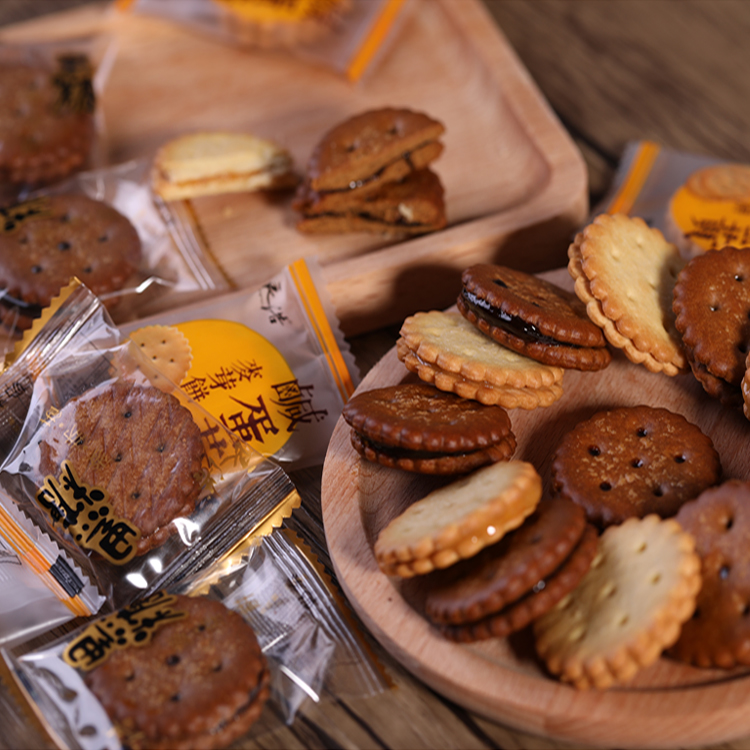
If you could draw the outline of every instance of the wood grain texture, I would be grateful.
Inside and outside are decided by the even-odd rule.
[[[582,158],[478,0],[410,0],[393,41],[373,71],[356,86],[323,68],[302,64],[292,57],[238,49],[151,16],[123,13],[100,13],[101,26],[117,43],[117,54],[99,101],[105,124],[104,137],[110,164],[137,158],[151,159],[159,146],[181,133],[220,129],[244,131],[275,140],[290,152],[300,174],[317,142],[329,128],[353,114],[387,105],[424,111],[445,124],[444,152],[433,166],[445,187],[448,228],[410,240],[369,234],[305,235],[297,231],[291,193],[240,193],[197,198],[187,202],[198,233],[235,287],[259,287],[290,262],[314,255],[324,267],[329,291],[344,331],[351,335],[390,324],[426,305],[446,306],[452,299],[463,268],[476,262],[511,262],[531,271],[557,266],[564,258],[570,235],[585,217],[588,207],[586,173]],[[44,20],[25,25],[24,36],[59,32]]]
[[[398,514],[433,488],[450,482],[385,468],[361,459],[350,444],[350,428],[341,418],[331,440],[322,475],[322,510],[328,549],[339,580],[353,606],[370,630],[393,656],[439,692],[470,710],[506,724],[555,739],[600,746],[616,736],[619,748],[668,748],[728,741],[750,734],[750,717],[745,706],[750,697],[750,669],[720,670],[696,669],[664,657],[619,689],[579,691],[550,678],[536,658],[529,630],[507,639],[491,639],[467,646],[447,641],[424,617],[419,577],[402,581],[385,576],[379,569],[372,548],[379,532]],[[651,373],[616,353],[611,365],[601,372],[566,371],[563,381],[564,396],[548,408],[509,411],[518,444],[514,458],[532,463],[541,475],[547,496],[550,492],[550,464],[553,453],[564,434],[599,410],[638,404],[664,407],[683,415],[711,438],[721,458],[725,478],[750,478],[750,424],[739,410],[728,409],[706,395],[691,374],[675,377]],[[413,380],[392,349],[363,380],[359,391]],[[573,282],[565,268],[543,276],[572,292]]]
[[[533,0],[486,0],[486,5],[586,157],[592,190],[592,204],[608,186],[614,169],[628,140],[651,139],[666,147],[740,161],[750,160],[750,144],[746,136],[750,117],[750,80],[739,73],[747,62],[745,42],[750,32],[750,14],[745,0],[666,0],[655,2],[648,0]]]

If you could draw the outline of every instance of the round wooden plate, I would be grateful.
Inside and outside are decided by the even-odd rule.
[[[603,691],[578,691],[551,678],[536,657],[529,630],[508,639],[495,639],[464,646],[447,640],[423,618],[418,577],[403,582],[381,574],[372,551],[378,532],[403,509],[445,480],[414,475],[363,461],[351,446],[349,426],[340,418],[329,445],[322,476],[322,510],[328,548],[341,586],[363,622],[395,659],[438,692],[466,708],[510,726],[551,738],[603,747],[634,748],[670,748],[714,744],[750,735],[750,669],[712,670],[692,668],[664,657],[637,675],[627,686]],[[674,378],[651,373],[616,353],[611,366],[599,373],[565,372],[563,397],[547,409],[509,411],[518,443],[515,457],[535,464],[548,492],[551,454],[564,433],[599,410],[623,405],[650,404],[681,413],[711,437],[721,457],[725,477],[750,478],[750,421],[706,396],[691,374]],[[386,354],[361,383],[359,391],[415,379],[398,360],[395,349]],[[564,269],[544,276],[570,289]]]

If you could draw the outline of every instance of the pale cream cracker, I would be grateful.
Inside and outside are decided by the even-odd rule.
[[[400,333],[404,342],[422,361],[434,365],[440,370],[455,373],[472,382],[485,382],[493,386],[510,386],[518,388],[532,388],[560,383],[564,373],[563,368],[546,365],[507,349],[484,334],[457,312],[430,311],[417,313],[404,321]]]
[[[499,541],[506,532],[519,526],[535,509],[541,497],[542,485],[540,476],[530,463],[512,460],[493,464],[478,470],[431,493],[414,503],[387,525],[379,534],[374,547],[375,556],[382,570],[388,574],[406,577],[427,573],[436,568],[445,568],[461,559],[473,556],[489,544]]]
[[[398,355],[408,370],[415,373],[422,381],[433,384],[440,390],[452,392],[461,397],[475,400],[487,405],[498,405],[510,410],[518,408],[530,410],[551,405],[563,395],[563,389],[560,384],[554,383],[548,386],[530,387],[497,386],[487,382],[475,382],[463,377],[459,374],[442,370],[431,364],[423,361],[408,348],[402,340],[397,345]]]
[[[171,326],[153,325],[137,329],[129,335],[129,339],[154,366],[158,372],[146,373],[152,383],[163,390],[171,389],[170,385],[166,382],[165,377],[171,382],[179,385],[188,373],[192,360],[192,352],[188,340],[180,330]]]
[[[613,215],[602,214],[577,235],[570,247],[568,269],[575,282],[576,295],[585,303],[590,319],[601,327],[612,345],[623,350],[631,361],[644,365],[651,371],[674,375],[687,370],[687,363],[674,322],[672,307],[672,291],[678,274],[684,263],[676,246],[666,241],[659,230],[649,228],[642,219],[619,214]]]
[[[603,688],[628,680],[640,669],[652,663],[679,638],[682,624],[692,616],[701,582],[700,559],[695,551],[695,540],[673,519],[662,519],[654,514],[641,519],[631,518],[620,525],[608,527],[601,536],[599,551],[589,571],[577,587],[553,608],[534,623],[536,649],[550,671],[580,689]]]

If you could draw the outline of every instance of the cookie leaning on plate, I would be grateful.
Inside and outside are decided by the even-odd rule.
[[[441,391],[422,383],[410,383],[357,393],[343,408],[343,417],[352,428],[351,438],[353,447],[366,459],[390,467],[426,474],[450,474],[465,473],[488,463],[510,459],[515,449],[516,443],[507,412],[498,406],[488,406]]]
[[[672,307],[672,292],[678,274],[684,263],[676,246],[666,241],[659,230],[648,227],[642,219],[618,214],[613,215],[601,214],[576,236],[568,251],[568,269],[575,282],[575,294],[585,303],[588,317],[601,328],[611,345],[622,350],[631,361],[643,365],[652,372],[662,372],[671,376],[686,371],[688,366],[678,333],[675,328]]]
[[[462,275],[463,288],[456,303],[460,313],[480,330],[501,344],[519,353],[549,365],[584,370],[601,370],[609,364],[611,357],[602,330],[588,319],[584,305],[576,296],[545,280],[524,272],[492,264],[478,264],[465,269]]]
[[[721,470],[719,456],[710,438],[681,415],[665,409],[642,405],[603,411],[580,423],[564,436],[552,459],[552,483],[555,491],[581,505],[585,510],[589,521],[600,527],[620,523],[630,517],[642,517],[652,513],[664,517],[675,515],[683,503],[696,497],[705,489],[719,481]]]
[[[415,373],[423,381],[433,384],[439,389],[487,404],[496,404],[508,409],[518,408],[529,409],[550,405],[562,396],[563,390],[561,384],[564,372],[563,368],[546,365],[517,353],[500,345],[484,334],[457,312],[430,311],[417,313],[404,320],[397,343],[397,354],[408,370]]]
[[[631,518],[620,525],[607,528],[600,538],[599,553],[581,582],[550,611],[535,621],[533,626],[537,652],[552,673],[579,689],[604,688],[629,680],[642,668],[651,664],[679,638],[681,627],[693,613],[700,584],[700,559],[695,552],[693,537],[684,531],[674,519],[663,520],[654,514],[641,519]]]
[[[506,532],[517,527],[533,512],[541,497],[541,479],[532,465],[526,462],[511,460],[486,466],[430,493],[410,506],[381,530],[374,546],[375,556],[382,571],[388,575],[408,578],[452,565],[459,560],[471,557],[487,546],[500,540]]]
[[[748,310],[750,306],[750,248],[727,247],[694,257],[679,273],[673,294],[673,307],[675,314],[675,324],[682,337],[683,344],[694,374],[709,395],[719,398],[723,403],[742,404],[741,384],[747,368],[746,362],[750,344],[748,329]]]
[[[246,733],[258,718],[269,695],[270,673],[254,632],[240,615],[216,601],[205,598],[176,595],[169,610],[182,616],[156,628],[150,642],[134,647],[115,650],[85,677],[86,685],[101,703],[114,725],[124,747],[180,750],[199,748],[206,750],[228,746],[232,741]]]

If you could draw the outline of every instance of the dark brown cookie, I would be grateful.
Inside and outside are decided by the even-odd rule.
[[[94,119],[95,99],[91,84],[92,68],[85,56],[62,56],[57,63],[57,68],[42,62],[28,64],[7,62],[0,64],[0,182],[16,185],[42,185],[61,179],[84,165],[94,138]]]
[[[612,359],[602,330],[587,318],[585,307],[576,296],[545,280],[520,271],[492,264],[477,264],[466,269],[462,276],[463,287],[456,303],[460,313],[484,333],[510,349],[548,365],[585,370],[599,370],[607,366]]]
[[[489,406],[442,391],[423,383],[413,383],[365,391],[354,396],[343,408],[343,417],[352,428],[352,445],[364,458],[382,465],[419,473],[434,474],[465,473],[488,463],[509,459],[515,450],[516,442],[507,412],[499,406]]]
[[[438,121],[423,113],[401,108],[383,108],[362,113],[352,117],[336,126],[324,135],[310,157],[307,174],[311,189],[318,192],[336,190],[357,190],[365,193],[377,190],[382,183],[401,180],[412,171],[423,168],[440,155],[442,146],[437,139],[444,133],[444,126]]]
[[[586,524],[580,541],[560,566],[548,576],[537,581],[532,589],[518,600],[513,602],[500,611],[476,621],[459,625],[445,625],[439,626],[442,633],[451,640],[466,643],[495,637],[502,638],[522,629],[549,611],[578,585],[590,568],[598,550],[598,535],[596,529],[590,524]]]
[[[694,362],[716,378],[724,380],[731,386],[738,389],[746,370],[745,362],[750,345],[750,325],[747,320],[750,307],[750,248],[726,247],[720,250],[707,252],[691,259],[678,275],[673,292],[673,310],[675,314],[675,325],[681,336],[685,347],[690,352]]]
[[[52,421],[46,422],[32,442],[40,448],[39,470],[42,477],[61,477],[63,461],[70,465],[79,481],[107,492],[113,513],[135,525],[141,534],[135,553],[139,555],[162,543],[175,531],[174,519],[188,516],[193,512],[202,489],[205,454],[199,429],[188,410],[173,396],[154,387],[115,383],[96,387],[67,403]]]
[[[420,234],[438,230],[446,226],[446,219],[443,188],[438,176],[429,169],[422,169],[411,173],[401,181],[385,183],[378,191],[363,197],[341,193],[317,193],[310,191],[304,193],[305,199],[299,197],[295,205],[302,214],[302,218],[297,224],[297,230],[307,233],[369,232],[393,234]]]
[[[200,597],[177,596],[171,608],[187,615],[154,630],[151,641],[141,646],[114,650],[103,663],[85,676],[86,684],[100,702],[112,721],[125,747],[179,750],[191,748],[209,749],[227,746],[235,739],[245,734],[260,715],[269,694],[269,671],[254,632],[240,615],[216,601]]]
[[[750,483],[737,480],[729,480],[718,486],[708,489],[695,500],[683,505],[676,517],[681,526],[695,538],[696,550],[701,559],[702,584],[698,595],[697,606],[692,618],[683,625],[680,637],[670,652],[672,656],[701,667],[729,668],[739,664],[750,665],[750,541]]]
[[[69,194],[39,198],[0,211],[0,288],[4,289],[3,303],[7,306],[18,305],[20,313],[29,318],[37,317],[73,276],[78,277],[95,295],[104,296],[104,303],[111,307],[116,299],[107,299],[106,295],[121,289],[137,270],[141,259],[141,243],[137,232],[129,220],[108,204],[80,195]]]
[[[471,560],[460,562],[444,570],[430,574],[424,581],[426,616],[437,624],[459,624],[476,621],[500,610],[529,592],[540,581],[555,571],[580,540],[586,522],[583,508],[564,498],[543,499],[521,526],[486,548]]]
[[[720,459],[710,438],[681,415],[665,409],[641,405],[599,412],[567,433],[553,456],[552,477],[555,492],[582,505],[589,521],[601,527],[619,523],[630,517],[643,517],[651,513],[666,517],[674,515],[683,503],[696,497],[705,489],[718,481],[721,474]]]

